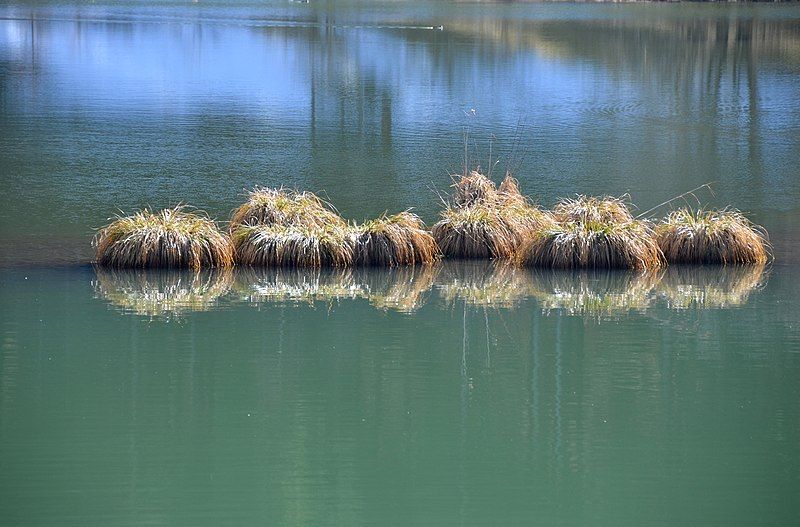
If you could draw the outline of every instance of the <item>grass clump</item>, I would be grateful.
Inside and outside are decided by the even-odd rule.
[[[663,257],[657,245],[651,228],[645,223],[635,221],[621,224],[592,222],[586,223],[562,223],[548,230],[535,234],[522,243],[517,252],[516,260],[521,266],[541,267],[559,269],[593,268],[612,269],[618,268],[629,269],[657,269],[663,265]]]
[[[377,219],[368,221],[356,227],[354,231],[355,245],[355,256],[354,261],[356,265],[390,267],[431,263],[438,257],[438,248],[435,240],[425,228],[424,224],[419,217],[406,211],[392,216],[384,215]]]
[[[656,231],[658,243],[669,263],[714,264],[764,264],[768,259],[771,252],[765,229],[751,223],[743,214],[734,210],[699,210],[695,211],[685,208],[671,212],[657,227]]]
[[[555,224],[550,214],[535,207],[520,193],[517,181],[507,175],[498,189],[492,181],[478,172],[474,171],[458,179],[454,184],[454,194],[450,202],[441,214],[441,220],[432,228],[432,234],[443,255],[450,257],[507,259],[512,257],[516,248],[524,238]]]
[[[217,305],[219,299],[229,291],[233,281],[233,274],[231,268],[219,268],[196,271],[171,269],[119,269],[95,268],[96,279],[93,283],[97,296],[106,300],[113,306],[123,311],[145,316],[164,318],[179,317],[191,312],[206,311]]]
[[[565,269],[594,268],[656,269],[663,265],[663,257],[655,239],[653,231],[648,223],[635,220],[624,201],[619,198],[578,196],[574,198],[561,200],[553,209],[554,224],[527,237],[517,250],[516,259],[519,264],[525,266]]]
[[[195,270],[208,267],[231,267],[234,262],[234,252],[229,238],[219,230],[215,222],[202,213],[187,211],[184,205],[154,213],[146,209],[129,216],[116,216],[110,224],[98,230],[93,242],[96,248],[95,261],[99,266],[117,268],[190,268]]]
[[[353,264],[354,253],[354,239],[349,229],[331,225],[317,227],[310,226],[251,225],[243,224],[231,232],[238,262],[242,265],[276,267],[345,267]]]
[[[455,208],[461,208],[495,202],[497,199],[497,188],[494,182],[477,170],[473,170],[465,175],[459,176],[452,185],[453,191],[452,201]]]
[[[509,223],[514,230],[517,237],[517,245],[526,237],[543,230],[554,227],[556,223],[555,219],[551,213],[542,210],[536,206],[526,197],[521,194],[517,180],[507,174],[497,190],[497,201],[500,213]]]
[[[475,206],[463,208],[456,208],[448,207],[441,213],[442,219],[432,227],[432,235],[444,256],[462,258],[507,258],[511,257],[518,242],[517,229],[496,208]]]
[[[565,198],[558,202],[553,210],[553,215],[556,221],[560,223],[606,224],[617,224],[633,222],[635,219],[623,198],[605,196],[601,197],[579,195],[574,198]]]
[[[332,206],[311,192],[300,192],[292,190],[257,187],[249,193],[247,202],[243,204],[235,210],[230,221],[231,231],[242,225],[271,225],[288,227],[292,226],[325,228],[330,226],[345,227],[346,223],[333,208]]]

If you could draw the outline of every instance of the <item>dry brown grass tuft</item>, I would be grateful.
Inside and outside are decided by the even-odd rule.
[[[438,257],[438,249],[437,244],[419,217],[407,211],[391,216],[383,216],[377,219],[368,221],[354,229],[355,245],[355,265],[390,267],[420,264],[430,264]]]
[[[311,192],[300,192],[292,190],[257,187],[248,195],[248,201],[235,210],[230,221],[230,227],[232,231],[241,225],[270,225],[288,227],[324,228],[331,226],[344,228],[346,223],[333,208],[332,206]]]
[[[588,268],[598,268],[657,269],[663,266],[663,256],[659,249],[650,226],[642,222],[630,221],[625,223],[575,222],[559,224],[552,228],[535,234],[526,239],[520,246],[517,252],[516,261],[523,266],[563,269]]]
[[[229,238],[219,230],[215,222],[201,212],[188,212],[183,205],[153,213],[146,209],[129,216],[118,216],[108,225],[98,231],[93,242],[96,248],[95,260],[97,264],[104,267],[125,268],[185,268],[198,269],[208,267],[231,267],[234,262],[233,248]]]
[[[354,256],[354,238],[350,229],[336,226],[313,227],[299,226],[257,225],[253,226],[244,224],[239,226],[233,230],[232,237],[238,263],[242,265],[277,267],[343,267],[352,265]]]
[[[770,256],[770,248],[766,231],[762,228],[753,224],[738,211],[730,210],[717,211],[680,209],[672,212],[656,227],[657,241],[667,260],[671,263],[714,264],[750,264],[767,262]]]
[[[659,293],[666,301],[669,308],[679,310],[695,308],[725,308],[745,305],[751,292],[761,289],[766,283],[768,274],[763,263],[748,265],[734,265],[719,267],[711,267],[684,265],[669,266],[658,288]]]
[[[475,206],[463,208],[447,208],[442,213],[442,219],[432,227],[432,235],[444,256],[460,258],[509,258],[514,254],[514,250],[518,242],[518,234],[520,227],[510,222],[497,208]]]
[[[454,190],[452,200],[454,208],[468,207],[488,203],[493,203],[497,201],[497,188],[493,181],[478,171],[472,171],[465,175],[459,176],[454,182],[452,186]]]
[[[461,176],[454,185],[455,191],[450,204],[441,214],[442,219],[433,226],[432,233],[443,255],[450,257],[467,258],[511,258],[516,248],[524,238],[556,225],[552,215],[539,209],[520,193],[518,182],[508,174],[498,189],[493,182],[475,170],[466,176]]]
[[[209,310],[216,306],[219,299],[229,291],[233,280],[232,270],[228,268],[220,268],[197,271],[170,269],[110,269],[96,267],[95,293],[115,307],[127,312],[152,317],[177,317],[192,312]]]
[[[533,235],[556,227],[557,223],[551,213],[543,210],[533,205],[521,195],[519,199],[509,200],[503,203],[499,209],[499,213],[508,223],[514,232],[516,238],[515,245],[519,246],[522,241],[526,238]]]
[[[607,197],[598,197],[579,195],[574,198],[565,198],[558,202],[553,210],[553,215],[556,221],[563,223],[604,224],[619,224],[633,222],[634,220],[629,208],[623,198]]]
[[[525,197],[521,194],[518,181],[509,174],[507,174],[498,188],[498,194],[501,200],[507,202],[512,201],[525,201]]]

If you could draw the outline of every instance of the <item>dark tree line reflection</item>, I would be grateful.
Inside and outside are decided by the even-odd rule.
[[[459,170],[464,156],[463,131],[468,128],[474,140],[467,151],[472,163],[488,164],[489,138],[495,137],[494,158],[508,161],[515,144],[522,187],[545,205],[573,192],[630,193],[644,209],[712,180],[719,203],[745,209],[772,231],[795,219],[800,183],[786,176],[797,163],[797,84],[791,81],[800,63],[798,19],[786,11],[768,12],[759,8],[644,11],[621,9],[612,17],[548,6],[538,17],[516,8],[465,9],[445,14],[436,8],[403,17],[393,10],[358,17],[346,11],[322,6],[292,19],[292,9],[272,19],[236,11],[214,17],[207,11],[185,23],[175,23],[174,12],[152,14],[147,22],[123,14],[81,19],[81,12],[59,21],[42,18],[3,21],[7,36],[0,53],[3,134],[0,145],[3,172],[0,231],[6,254],[33,253],[15,233],[25,217],[39,220],[25,226],[32,245],[48,237],[83,236],[115,210],[187,201],[223,219],[240,198],[242,189],[256,184],[285,185],[325,192],[347,217],[359,219],[412,207],[427,220],[433,220],[440,205],[434,189],[448,186],[447,170]],[[791,254],[794,242],[775,241],[778,256]],[[444,31],[420,29],[443,24]]]

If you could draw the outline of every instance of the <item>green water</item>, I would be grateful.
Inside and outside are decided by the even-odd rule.
[[[478,5],[443,2],[309,4],[229,2],[43,2],[0,5],[0,525],[795,525],[800,523],[800,271],[800,8],[796,5]],[[777,263],[766,269],[671,268],[660,274],[535,272],[464,262],[428,269],[307,273],[245,270],[201,274],[106,272],[88,266],[92,231],[118,209],[190,202],[223,219],[253,184],[296,186],[325,193],[347,218],[360,219],[413,206],[428,222],[436,219],[441,191],[463,161],[465,132],[470,163],[514,169],[523,189],[545,205],[574,192],[629,194],[642,211],[709,181],[715,193],[698,192],[703,204],[738,207],[770,231]]]
[[[632,275],[552,276],[526,272],[511,281],[519,295],[500,294],[489,269],[450,265],[430,280],[420,275],[395,278],[370,272],[348,277],[258,273],[222,279],[219,288],[209,276],[198,286],[209,298],[160,311],[141,299],[146,294],[162,299],[194,282],[185,275],[96,274],[91,268],[3,271],[2,342],[0,349],[0,511],[6,525],[232,524],[329,525],[793,525],[798,521],[800,328],[796,303],[800,280],[794,268],[776,267],[767,278],[686,270],[642,287]],[[422,279],[420,300],[411,314],[379,306],[378,298],[386,287]],[[615,310],[576,299],[616,294]],[[681,292],[694,286],[706,293],[702,302],[681,303]],[[304,283],[306,294],[292,300],[280,295]],[[507,306],[487,305],[481,298],[494,299]],[[308,301],[311,290],[320,292],[317,302]]]

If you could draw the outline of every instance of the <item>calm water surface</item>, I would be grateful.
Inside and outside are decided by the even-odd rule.
[[[0,525],[794,525],[800,523],[800,270],[800,6],[538,5],[481,6],[447,2],[312,4],[207,2],[29,3],[0,5]],[[452,263],[433,269],[307,273],[248,270],[204,274],[103,272],[88,266],[92,231],[117,210],[189,202],[223,219],[253,184],[284,185],[325,192],[345,216],[355,220],[412,207],[430,222],[436,219],[441,191],[463,162],[465,131],[469,163],[513,169],[523,188],[545,206],[573,192],[630,194],[642,211],[708,181],[715,191],[697,194],[702,203],[739,207],[770,231],[778,263],[768,269],[670,268],[663,274],[522,272],[481,264]]]

